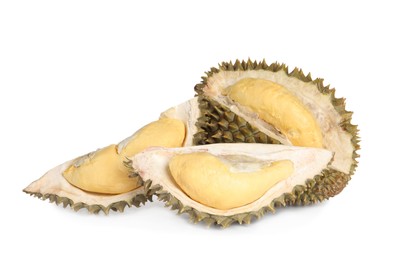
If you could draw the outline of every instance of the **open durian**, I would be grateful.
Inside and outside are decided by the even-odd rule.
[[[249,62],[223,63],[217,68],[212,68],[196,87],[197,97],[163,112],[159,120],[149,124],[118,144],[112,145],[67,162],[47,172],[44,176],[27,187],[25,192],[58,204],[69,205],[74,209],[86,208],[91,212],[103,211],[107,213],[111,210],[123,211],[126,206],[138,206],[155,195],[180,212],[188,212],[195,222],[201,220],[226,226],[233,222],[246,223],[254,216],[260,217],[267,211],[273,211],[275,207],[283,205],[303,205],[319,202],[334,196],[342,191],[356,168],[358,144],[357,127],[350,123],[352,113],[345,110],[345,100],[334,98],[334,90],[324,86],[321,79],[312,80],[310,75],[305,76],[301,70],[296,68],[289,72],[285,65],[274,64],[268,65],[264,62]],[[242,187],[227,185],[233,172],[247,166],[253,170],[249,176],[273,175],[272,182],[268,178],[237,181],[232,177],[234,183],[242,183]],[[209,201],[210,197],[218,197],[212,193],[200,193],[202,187],[191,189],[190,178],[192,183],[206,183],[220,194],[227,194],[228,189],[235,189],[237,194],[218,198],[217,203]],[[218,172],[225,177],[194,179],[202,172]],[[210,167],[197,167],[199,161]],[[192,154],[192,155],[174,157],[175,154]],[[185,167],[184,174],[175,172]],[[170,160],[175,167],[167,168]],[[206,144],[231,143],[212,146]],[[304,174],[299,174],[304,169],[309,170]],[[274,154],[284,154],[274,158]],[[242,143],[260,143],[251,145]],[[253,189],[246,188],[253,185]]]

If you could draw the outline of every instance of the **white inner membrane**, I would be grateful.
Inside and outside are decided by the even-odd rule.
[[[228,216],[251,211],[256,211],[270,204],[272,200],[288,192],[291,192],[294,186],[299,185],[304,185],[306,180],[311,179],[316,175],[321,173],[327,167],[333,156],[332,152],[324,149],[299,147],[279,145],[253,144],[213,144],[193,147],[177,148],[150,148],[132,158],[133,162],[133,166],[139,173],[143,180],[151,180],[153,185],[160,184],[164,190],[172,194],[186,206],[190,206],[200,211],[211,214]],[[251,171],[261,166],[255,165],[256,161],[260,161],[264,164],[280,160],[289,160],[293,162],[294,168],[294,173],[288,178],[276,184],[257,200],[244,206],[228,210],[221,210],[205,206],[193,200],[184,193],[175,182],[169,171],[169,162],[171,158],[177,154],[191,153],[194,152],[207,152],[221,158],[227,162],[233,160],[232,154],[244,159],[243,162],[230,163],[231,167],[240,172]]]

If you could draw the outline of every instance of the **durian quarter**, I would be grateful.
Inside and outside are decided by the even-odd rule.
[[[23,191],[26,193],[44,200],[48,199],[51,203],[55,203],[64,207],[70,206],[75,211],[85,208],[91,213],[96,213],[103,212],[107,215],[111,210],[116,211],[123,212],[126,206],[129,207],[134,206],[138,207],[146,202],[148,198],[146,195],[142,186],[126,193],[118,194],[99,194],[85,191],[70,184],[61,174],[72,165],[75,160],[70,160],[46,172],[43,176],[26,187]]]
[[[180,147],[183,145],[185,137],[185,125],[183,121],[173,118],[162,118],[143,127],[134,134],[117,145],[111,145],[62,164],[50,170],[38,180],[32,183],[24,189],[26,193],[61,204],[65,207],[69,205],[74,209],[86,208],[91,212],[97,213],[100,211],[107,213],[111,210],[123,211],[126,206],[138,206],[146,202],[151,196],[144,195],[141,178],[129,178],[129,170],[125,165],[127,158],[151,146]]]
[[[252,217],[259,217],[268,211],[273,211],[276,203],[284,203],[295,195],[295,190],[304,188],[307,180],[312,179],[321,174],[327,167],[332,158],[332,152],[324,149],[299,147],[279,145],[255,144],[217,144],[177,148],[150,148],[132,157],[131,163],[134,167],[135,172],[140,175],[144,182],[146,193],[155,194],[162,200],[166,201],[167,205],[182,212],[188,213],[195,222],[203,220],[209,223],[216,223],[226,226],[236,221],[242,222],[242,216],[249,222]],[[251,172],[261,171],[268,168],[283,172],[277,179],[272,181],[266,180],[270,187],[257,186],[250,182],[250,178],[243,181],[230,175],[232,171],[245,168]],[[216,161],[212,163],[215,172],[224,174],[219,183],[212,183],[215,179],[209,178],[208,169],[212,167],[201,164],[205,174],[200,180],[192,176],[200,174],[201,170],[197,160],[180,157],[179,162],[173,161],[173,158],[196,153],[205,153]],[[217,208],[217,205],[207,205],[200,198],[208,199],[208,197],[215,196],[222,200],[224,198],[220,191],[227,191],[230,196],[234,189],[238,193],[233,200],[240,196],[246,198],[238,204]],[[169,167],[177,167],[175,175],[180,175],[179,171],[193,171],[190,177],[183,180],[174,179],[173,175],[169,171]],[[236,188],[245,182],[259,190],[254,197],[249,188]],[[230,161],[227,165],[235,165],[225,170],[225,161]],[[294,172],[289,172],[292,165]],[[271,167],[274,162],[280,162]]]

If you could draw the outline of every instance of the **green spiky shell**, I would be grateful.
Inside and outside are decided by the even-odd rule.
[[[291,193],[286,193],[272,201],[270,205],[264,207],[259,210],[228,216],[221,216],[202,212],[184,204],[170,193],[163,189],[162,185],[156,185],[152,186],[152,181],[149,180],[144,182],[145,193],[148,195],[156,195],[160,201],[165,202],[165,206],[169,207],[173,210],[177,210],[178,214],[188,214],[190,219],[193,223],[204,222],[209,226],[214,225],[218,225],[224,228],[229,227],[232,223],[246,224],[250,224],[253,219],[260,219],[267,213],[275,213],[277,208],[284,207],[291,205],[308,205],[322,200],[323,193],[319,194],[313,191],[317,189],[311,181],[307,181],[306,185],[298,185],[294,187]],[[321,174],[316,176],[314,179],[324,179],[328,174],[327,169]]]
[[[255,127],[248,123],[246,120],[232,112],[229,108],[205,97],[201,96],[198,99],[199,107],[202,115],[197,120],[196,125],[198,128],[198,132],[194,134],[193,145],[200,145],[218,143],[255,143],[276,144],[280,144],[280,142],[268,136],[260,131]]]
[[[66,197],[61,197],[55,194],[48,193],[44,194],[37,192],[31,192],[23,190],[25,193],[43,200],[47,200],[48,199],[50,203],[54,203],[57,205],[61,205],[65,208],[69,206],[75,211],[79,211],[81,209],[86,209],[90,213],[98,214],[102,211],[105,214],[109,214],[110,210],[117,212],[124,212],[125,207],[133,207],[131,206],[139,207],[145,204],[148,200],[152,201],[151,197],[144,194],[138,194],[130,199],[116,202],[110,204],[110,205],[106,206],[99,204],[87,204],[83,202],[75,202],[70,199]]]
[[[195,135],[194,144],[197,145],[212,143],[240,142],[246,137],[248,142],[269,143],[277,143],[278,141],[269,137],[262,133],[259,133],[258,129],[239,116],[235,115],[240,125],[245,125],[244,129],[243,138],[235,138],[232,140],[224,138],[213,138],[214,132],[209,125],[218,125],[220,130],[223,124],[224,118],[232,117],[230,110],[216,101],[208,98],[203,91],[208,82],[208,79],[221,71],[237,71],[262,70],[272,72],[284,71],[288,77],[293,77],[304,82],[313,84],[317,87],[318,91],[324,95],[330,95],[330,100],[333,106],[341,117],[340,127],[352,136],[351,143],[354,148],[352,155],[353,162],[350,171],[348,175],[336,170],[330,170],[315,178],[310,182],[300,196],[296,196],[294,200],[289,200],[288,205],[304,205],[319,202],[339,194],[346,186],[357,166],[357,159],[359,156],[357,152],[360,148],[359,143],[358,129],[356,125],[351,124],[352,112],[346,111],[345,106],[345,98],[335,98],[335,89],[323,85],[323,79],[318,78],[312,81],[310,73],[306,76],[300,68],[294,68],[290,73],[288,68],[285,64],[273,63],[268,66],[264,60],[259,62],[255,61],[253,62],[249,59],[248,61],[222,62],[218,68],[212,68],[206,73],[206,77],[202,77],[202,82],[195,86],[195,90],[198,96],[201,117],[197,124],[199,129],[199,133]],[[223,129],[223,136],[233,136],[234,129]],[[252,138],[252,137],[261,136],[261,138]]]

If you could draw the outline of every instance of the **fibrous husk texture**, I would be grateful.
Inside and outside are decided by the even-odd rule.
[[[276,144],[280,144],[279,141],[272,138],[261,132],[255,127],[249,124],[246,120],[232,112],[229,108],[205,97],[201,96],[198,99],[200,111],[203,113],[197,121],[196,125],[199,130],[194,136],[193,143],[195,145],[200,145],[218,143],[255,143]]]

